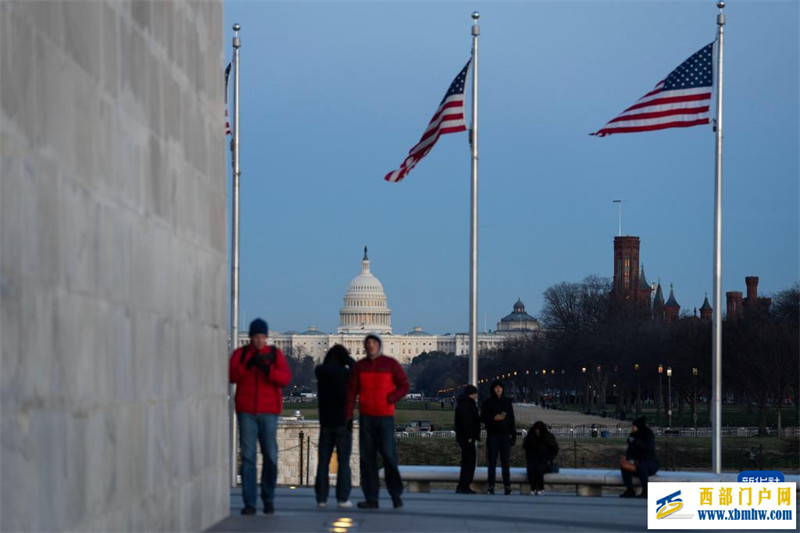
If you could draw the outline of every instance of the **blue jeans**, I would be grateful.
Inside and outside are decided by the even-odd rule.
[[[503,482],[505,489],[510,489],[510,450],[511,446],[510,439],[510,435],[487,435],[488,488],[494,489],[496,476],[497,456],[499,452],[501,462]]]
[[[350,459],[352,448],[352,431],[348,431],[345,425],[338,427],[321,427],[319,436],[318,453],[318,462],[315,486],[315,493],[317,502],[327,502],[329,490],[329,466],[333,449],[336,448],[338,466],[336,488],[336,499],[340,502],[348,501],[351,490],[351,476]]]
[[[277,480],[277,415],[271,414],[255,414],[237,413],[240,433],[240,442],[242,462],[241,474],[242,478],[242,493],[245,507],[256,507],[257,488],[256,483],[256,464],[257,442],[261,445],[263,461],[261,480],[261,498],[265,503],[274,501],[275,488]]]
[[[369,502],[378,502],[379,492],[379,484],[377,454],[382,456],[387,491],[393,497],[399,497],[403,491],[402,481],[399,473],[394,432],[394,417],[390,416],[380,417],[375,416],[361,415],[359,421],[360,466],[361,472],[361,484],[365,499]]]

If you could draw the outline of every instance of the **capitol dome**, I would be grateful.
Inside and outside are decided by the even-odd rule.
[[[382,333],[391,333],[391,311],[387,305],[387,300],[382,284],[370,271],[370,263],[367,253],[367,247],[365,247],[360,273],[353,278],[344,297],[344,305],[340,310],[340,323],[338,333],[365,333],[369,332]]]

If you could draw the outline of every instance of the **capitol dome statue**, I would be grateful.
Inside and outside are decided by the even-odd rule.
[[[363,259],[361,265],[361,272],[353,278],[344,297],[344,305],[340,310],[340,324],[338,328],[338,333],[391,333],[391,311],[387,305],[387,300],[382,284],[370,271],[370,263],[367,252],[367,247],[365,246]]]

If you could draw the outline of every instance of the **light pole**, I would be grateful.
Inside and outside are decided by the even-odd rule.
[[[584,405],[587,409],[589,407],[588,384],[586,377],[587,368],[584,365],[581,369],[581,373],[583,374],[584,388]]]
[[[671,396],[671,384],[672,370],[670,366],[667,367],[668,387],[668,396],[667,400],[668,402],[667,407],[668,423],[668,427],[672,428],[671,427],[672,423]]]
[[[662,409],[663,401],[662,377],[663,373],[663,365],[659,363],[658,367],[658,371],[659,381],[658,385],[657,408],[657,418],[661,419],[660,418]]]
[[[692,405],[692,422],[695,429],[697,428],[697,397],[696,382],[698,374],[698,370],[697,366],[692,368],[693,382]]]
[[[636,415],[639,416],[641,415],[641,395],[640,376],[639,371],[641,366],[637,363],[635,363],[634,368],[636,375],[637,388],[636,397]]]

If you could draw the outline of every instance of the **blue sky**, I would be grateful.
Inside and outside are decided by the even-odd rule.
[[[225,2],[226,62],[231,56],[232,23],[241,23],[241,312],[246,321],[262,315],[275,331],[304,330],[310,325],[335,332],[344,291],[359,271],[363,245],[369,245],[373,273],[384,283],[396,334],[418,326],[440,334],[468,329],[469,151],[466,133],[443,136],[430,154],[399,184],[384,183],[383,176],[398,166],[422,132],[451,81],[471,54],[470,12],[481,12],[480,68],[479,321],[491,329],[520,296],[531,314],[539,315],[544,289],[563,281],[578,281],[590,274],[612,276],[612,241],[617,232],[616,199],[623,199],[623,234],[640,236],[647,278],[673,284],[683,311],[699,307],[712,286],[714,135],[708,126],[597,138],[589,136],[716,36],[716,3],[704,1],[378,2]],[[725,11],[723,290],[745,290],[744,276],[758,275],[762,294],[787,288],[798,279],[798,96],[799,2],[730,1]]]

